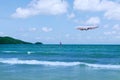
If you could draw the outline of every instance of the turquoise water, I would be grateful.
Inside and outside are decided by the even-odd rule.
[[[11,45],[0,45],[0,80],[120,80],[120,45],[60,45],[62,46],[58,45],[25,45],[15,45],[9,44]]]

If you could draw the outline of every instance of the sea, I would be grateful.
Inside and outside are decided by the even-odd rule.
[[[1,44],[0,47],[0,80],[120,80],[120,45],[98,45],[96,44],[92,45],[93,44],[86,45],[88,44],[82,45],[84,44],[79,45],[75,44],[67,45],[45,44],[43,45],[27,44]]]

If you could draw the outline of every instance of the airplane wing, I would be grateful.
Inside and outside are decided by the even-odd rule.
[[[83,27],[85,26],[81,27],[77,27],[77,30],[83,30],[81,31],[85,30],[89,30],[98,28],[98,26],[91,26]]]

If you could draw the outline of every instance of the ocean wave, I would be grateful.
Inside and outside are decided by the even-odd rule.
[[[9,64],[14,64],[12,65],[16,64],[20,64],[33,65],[39,65],[52,66],[82,66],[80,65],[87,67],[95,68],[108,69],[120,69],[120,65],[105,64],[94,64],[82,62],[67,62],[53,61],[46,61],[32,60],[22,60],[15,58],[10,58],[8,59],[4,58],[0,58],[0,63]]]
[[[1,51],[4,53],[27,53],[29,55],[33,53],[34,53],[36,52],[29,51],[25,52],[19,51]]]
[[[21,64],[34,65],[43,65],[56,66],[72,66],[79,65],[79,62],[64,62],[54,61],[56,62],[52,61],[46,61],[32,60],[20,60],[16,58],[12,58],[10,59],[0,59],[0,63],[13,64]]]
[[[1,52],[8,53],[17,53],[19,51],[3,51]]]

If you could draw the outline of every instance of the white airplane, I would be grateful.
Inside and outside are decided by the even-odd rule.
[[[99,27],[97,26],[80,26],[75,29],[80,30],[82,30],[80,31],[87,30],[85,31],[95,29]]]

